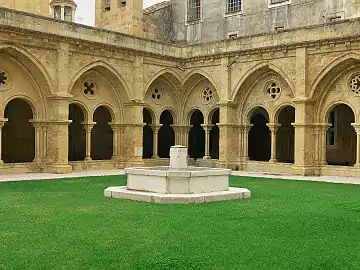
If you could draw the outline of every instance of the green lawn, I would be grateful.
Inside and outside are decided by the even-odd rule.
[[[232,177],[231,186],[246,187],[252,190],[252,199],[197,205],[158,205],[106,198],[102,195],[105,187],[117,185],[125,185],[125,177],[99,177],[78,179],[0,183],[0,269],[360,269],[360,186],[311,182]]]

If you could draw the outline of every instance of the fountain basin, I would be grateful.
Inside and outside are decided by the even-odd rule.
[[[229,191],[229,175],[231,174],[231,170],[227,169],[188,167],[185,169],[173,169],[163,166],[165,167],[139,168],[129,168],[125,170],[127,177],[127,188],[131,190],[150,192],[165,194],[195,194],[215,192],[225,191]]]

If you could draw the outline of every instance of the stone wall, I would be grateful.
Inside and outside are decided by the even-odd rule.
[[[273,4],[268,0],[241,0],[242,6],[240,11],[231,13],[227,12],[226,1],[220,0],[211,0],[201,1],[202,8],[200,20],[192,22],[187,22],[186,16],[187,12],[186,7],[187,1],[183,0],[172,0],[173,18],[173,26],[176,43],[185,44],[214,41],[229,38],[229,35],[244,36],[268,33],[299,27],[323,24],[328,22],[354,18],[360,16],[360,3],[356,1],[328,0],[321,0],[309,1],[305,0],[275,1],[279,4]]]

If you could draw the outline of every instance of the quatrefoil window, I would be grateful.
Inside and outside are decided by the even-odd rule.
[[[0,86],[3,85],[5,85],[7,83],[8,77],[5,71],[0,71]]]
[[[360,73],[357,73],[350,77],[349,82],[349,90],[355,94],[356,95],[360,95]]]
[[[272,82],[268,83],[265,90],[266,90],[266,94],[270,97],[271,100],[276,100],[281,94],[281,89],[280,85],[276,82]]]
[[[213,90],[208,87],[206,88],[202,91],[202,98],[205,103],[210,103],[213,98],[214,93]]]
[[[84,93],[85,95],[89,95],[94,96],[95,94],[95,84],[92,82],[86,82],[88,81],[84,82]]]
[[[151,96],[154,101],[159,100],[162,98],[162,95],[159,89],[155,88],[152,95]]]

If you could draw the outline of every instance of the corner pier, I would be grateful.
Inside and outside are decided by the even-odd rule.
[[[124,169],[127,176],[127,186],[111,187],[105,189],[104,194],[107,197],[140,201],[152,203],[181,204],[190,204],[250,198],[252,193],[247,189],[243,188],[235,188],[229,187],[229,177],[232,171],[228,169],[212,168],[187,167],[187,148],[183,146],[173,146],[170,150],[170,166],[130,168]]]

